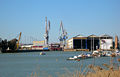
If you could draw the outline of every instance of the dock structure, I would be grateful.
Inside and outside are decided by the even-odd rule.
[[[63,50],[66,51],[90,51],[99,50],[97,49],[102,50],[108,50],[108,51],[113,49],[113,37],[112,37],[108,35],[100,35],[102,36],[91,35],[86,37],[82,35],[77,35],[77,36],[70,38],[72,39],[67,40],[67,48]]]
[[[64,51],[89,51],[89,49],[64,49]]]

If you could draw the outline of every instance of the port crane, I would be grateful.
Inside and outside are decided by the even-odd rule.
[[[63,50],[66,44],[66,39],[68,38],[66,30],[63,28],[63,24],[61,20],[60,27],[60,38],[59,36],[60,45],[62,46]]]
[[[19,38],[16,45],[17,45],[16,51],[17,50],[19,49],[19,44],[21,37],[22,32],[20,32],[19,37]]]
[[[44,36],[45,40],[45,46],[48,47],[49,41],[49,34],[50,26],[50,22],[49,20],[47,25],[47,16],[45,19],[45,32]]]

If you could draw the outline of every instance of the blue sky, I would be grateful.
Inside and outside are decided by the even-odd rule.
[[[7,39],[9,40],[16,37],[21,31],[22,33],[22,37],[23,41],[28,38],[29,38],[30,41],[30,38],[41,40],[45,40],[43,36],[45,32],[45,19],[46,15],[49,21],[50,19],[51,24],[50,37],[50,42],[58,42],[59,33],[60,21],[62,20],[64,27],[68,33],[68,37],[70,38],[79,34],[86,36],[93,34],[98,35],[104,34],[108,34],[114,37],[116,35],[120,36],[120,0],[0,0],[0,37],[4,38],[2,39]]]

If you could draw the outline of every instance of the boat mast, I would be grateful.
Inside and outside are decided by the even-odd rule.
[[[94,35],[93,37],[93,52],[94,50]]]
[[[91,39],[91,52],[93,52],[92,49],[92,36]]]

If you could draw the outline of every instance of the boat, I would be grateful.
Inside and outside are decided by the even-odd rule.
[[[75,60],[79,57],[75,56],[71,56],[73,57],[70,57],[66,60]]]
[[[81,58],[82,56],[82,54],[81,54],[77,56],[79,57],[77,58]]]
[[[94,55],[98,55],[99,53],[99,51],[93,51],[92,55],[93,54]]]
[[[105,57],[106,56],[106,52],[102,51],[93,51],[92,55],[96,57]]]
[[[107,56],[111,56],[112,54],[112,52],[110,51],[104,51],[106,57]]]
[[[78,55],[78,58],[81,59],[85,59],[92,58],[92,57],[91,53],[88,53],[84,54]]]
[[[42,52],[40,52],[40,55],[46,55],[46,53]]]
[[[91,53],[87,53],[86,56],[88,58],[92,58],[92,54]]]
[[[80,54],[77,56],[73,56],[68,58],[67,60],[75,60],[79,61],[83,59],[87,59],[92,58],[92,55],[89,53],[85,53],[87,54]]]
[[[115,52],[116,56],[120,56],[120,52],[117,48]]]

